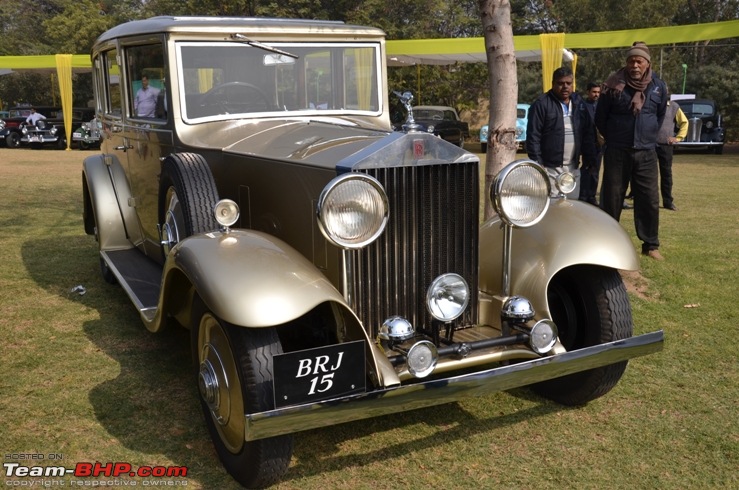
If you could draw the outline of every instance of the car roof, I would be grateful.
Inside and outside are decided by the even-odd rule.
[[[413,106],[413,109],[434,110],[444,111],[445,110],[453,110],[453,108],[449,106],[426,105],[425,105],[420,105],[416,106]]]
[[[133,21],[121,24],[103,33],[96,41],[96,45],[116,38],[163,32],[173,33],[177,32],[186,33],[208,33],[213,32],[238,33],[245,35],[263,33],[274,33],[279,34],[302,33],[325,34],[379,36],[384,37],[385,33],[380,29],[346,24],[340,21],[238,17],[198,17],[159,16],[141,20]]]

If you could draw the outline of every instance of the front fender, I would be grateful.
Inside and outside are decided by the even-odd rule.
[[[321,304],[331,302],[341,306],[352,319],[347,326],[352,337],[365,339],[371,372],[378,385],[387,386],[399,384],[399,380],[392,366],[369,337],[358,319],[341,294],[316,266],[283,241],[268,234],[251,230],[231,230],[227,233],[215,232],[186,238],[175,246],[165,262],[163,289],[157,314],[149,329],[158,330],[163,322],[163,311],[183,300],[170,298],[170,294],[191,297],[195,291],[212,312],[225,321],[238,326],[253,328],[276,326],[297,319]]]
[[[547,214],[541,222],[530,228],[514,229],[512,235],[511,295],[522,295],[529,299],[540,317],[548,317],[547,288],[550,281],[557,272],[570,266],[582,264],[596,265],[621,270],[638,270],[640,266],[635,247],[629,236],[618,222],[597,207],[575,200],[553,199]],[[484,223],[480,230],[480,290],[491,297],[501,294],[503,243],[503,232],[500,219],[496,216]],[[498,312],[483,312],[483,321],[498,325]]]
[[[250,230],[232,230],[228,233],[216,232],[190,237],[180,242],[171,252],[165,264],[165,280],[176,269],[181,271],[189,278],[198,294],[209,308],[219,317],[232,324],[251,327],[264,327],[278,325],[300,317],[323,302],[330,301],[336,302],[348,308],[343,297],[318,269],[302,255],[284,242],[268,234]]]

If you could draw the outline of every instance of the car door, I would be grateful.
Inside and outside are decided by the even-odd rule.
[[[167,73],[165,58],[165,47],[163,38],[155,41],[149,40],[145,42],[134,40],[126,41],[127,45],[122,45],[126,77],[124,89],[126,93],[124,114],[125,122],[122,133],[124,139],[132,197],[132,205],[135,207],[143,239],[142,248],[145,253],[155,259],[161,258],[161,251],[158,225],[161,219],[158,215],[159,177],[161,170],[161,160],[172,152],[173,144],[172,117],[167,108],[172,106],[168,100]]]

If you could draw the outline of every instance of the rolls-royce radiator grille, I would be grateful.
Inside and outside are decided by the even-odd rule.
[[[382,322],[390,316],[399,315],[411,321],[417,329],[429,329],[434,320],[426,308],[427,290],[433,279],[444,273],[454,272],[464,277],[471,289],[470,303],[464,314],[452,323],[455,328],[477,323],[478,245],[479,211],[479,178],[477,162],[375,169],[366,171],[382,183],[388,193],[390,214],[387,228],[377,241],[363,249],[351,252],[350,281],[352,288],[352,305],[374,339]]]

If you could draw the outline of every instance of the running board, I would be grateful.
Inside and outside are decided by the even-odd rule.
[[[149,321],[153,320],[157,309],[161,287],[162,274],[163,268],[146,256],[136,248],[131,249],[100,252],[101,257],[106,263],[130,299],[134,304],[143,318]]]

